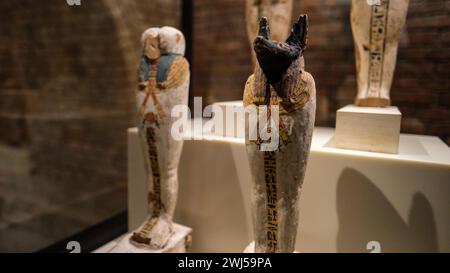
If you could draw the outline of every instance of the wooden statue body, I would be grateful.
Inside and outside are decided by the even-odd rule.
[[[260,31],[260,35],[255,41],[255,49],[259,62],[256,67],[255,72],[247,81],[244,93],[244,107],[267,105],[269,108],[277,106],[279,110],[279,144],[276,149],[269,151],[262,150],[259,141],[254,141],[249,138],[249,119],[246,123],[246,147],[253,177],[252,208],[255,243],[255,252],[282,252],[293,253],[299,221],[299,200],[309,155],[315,121],[316,103],[316,93],[314,80],[312,76],[302,68],[302,55],[295,56],[287,68],[270,70],[278,65],[279,56],[275,55],[273,59],[267,62],[262,55],[269,55],[278,50],[280,45],[290,47],[279,43],[273,43],[266,38],[261,38],[266,35]],[[300,27],[294,26],[294,34],[300,37],[302,52],[306,45],[307,17],[302,15],[299,20]],[[282,73],[278,76],[272,77],[277,71]],[[298,28],[302,29],[300,34]],[[265,50],[260,48],[270,48]]]
[[[179,30],[169,27],[155,28],[146,31],[154,36],[155,44],[153,48],[157,55],[143,54],[140,65],[139,74],[139,87],[136,93],[136,98],[138,110],[138,128],[144,155],[149,192],[148,197],[150,215],[146,222],[131,236],[131,242],[139,246],[159,249],[164,247],[172,233],[172,222],[177,198],[178,184],[178,166],[184,141],[174,139],[171,135],[172,124],[179,119],[171,116],[172,108],[178,105],[187,105],[190,79],[189,64],[183,56],[184,52],[184,38]],[[176,43],[182,44],[177,49]],[[161,52],[158,55],[158,45]],[[143,37],[144,48],[146,42]],[[151,43],[151,39],[146,43]]]
[[[352,0],[351,17],[351,22],[354,40],[358,90],[355,105],[362,106],[384,107],[390,105],[390,91],[393,79],[396,63],[398,47],[401,31],[405,23],[409,0],[380,0],[380,5],[369,5],[367,1],[357,0]]]

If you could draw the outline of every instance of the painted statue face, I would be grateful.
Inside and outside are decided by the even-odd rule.
[[[151,37],[147,38],[145,42],[144,53],[150,60],[153,60],[157,59],[161,56],[161,52],[159,46],[159,39],[156,35],[156,37]]]

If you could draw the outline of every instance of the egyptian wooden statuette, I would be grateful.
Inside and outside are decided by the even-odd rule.
[[[171,127],[176,119],[171,117],[171,109],[177,105],[187,105],[190,75],[189,64],[184,57],[185,47],[185,40],[183,34],[177,29],[170,27],[152,28],[145,31],[142,36],[143,53],[139,70],[139,84],[136,93],[138,112],[138,128],[145,160],[148,188],[149,217],[141,227],[132,234],[131,243],[137,246],[155,249],[160,249],[165,246],[172,233],[173,225],[172,221],[177,198],[178,182],[178,168],[183,142],[174,139],[171,135]]]
[[[261,18],[258,35],[254,41],[254,48],[258,62],[253,75],[249,77],[245,87],[244,96],[244,103],[246,110],[250,107],[264,107],[270,110],[276,106],[279,110],[279,121],[275,130],[280,132],[275,137],[279,138],[279,143],[275,149],[267,150],[262,149],[262,144],[265,140],[259,137],[255,140],[249,137],[249,128],[252,122],[247,115],[246,122],[246,146],[253,178],[252,207],[255,242],[255,252],[282,252],[293,253],[299,221],[299,200],[309,155],[315,119],[316,103],[316,93],[314,80],[312,76],[302,68],[302,58],[307,42],[308,20],[307,15],[302,15],[293,25],[290,35],[285,42],[271,40],[268,18]],[[262,122],[257,118],[258,123]]]
[[[395,68],[400,35],[402,29],[405,24],[409,0],[381,0],[370,5],[368,1],[358,0],[352,0],[351,17],[351,22],[354,40],[358,91],[355,103],[358,106],[385,107],[390,105],[390,91],[393,79]]]
[[[271,27],[272,39],[280,41],[285,40],[288,36],[290,32],[290,26],[292,18],[293,0],[246,0],[246,20],[247,32],[251,48],[253,48],[253,43],[258,33],[259,25],[259,18],[266,17],[271,23]],[[253,65],[256,65],[256,55],[252,49],[252,57]]]

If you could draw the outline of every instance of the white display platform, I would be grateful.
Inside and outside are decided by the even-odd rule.
[[[338,110],[336,116],[335,146],[338,148],[385,153],[397,154],[399,147],[399,141],[402,115],[398,108],[393,106],[389,107],[360,107],[353,105],[349,105]]]
[[[255,241],[253,241],[244,249],[243,253],[248,254],[255,253]]]
[[[224,114],[223,117],[223,124],[226,124],[226,120],[230,118],[234,119],[235,126],[229,129],[225,128],[220,136],[228,137],[245,138],[244,123],[242,117],[245,117],[244,110],[243,101],[229,101],[225,102],[219,102],[212,104],[221,108]],[[241,126],[242,131],[238,129],[238,126]]]
[[[255,253],[255,241],[253,241],[244,249],[243,253],[246,254],[251,254]],[[298,252],[293,252],[296,253],[300,253]]]
[[[185,253],[191,245],[192,237],[192,229],[178,224],[174,224],[174,231],[166,246],[162,249],[157,250],[141,248],[134,245],[130,243],[130,239],[133,233],[131,232],[114,240],[94,251],[94,253],[149,253],[147,254],[156,253]]]
[[[298,232],[296,250],[303,253],[314,252],[368,252],[367,245],[373,242],[379,243],[383,252],[450,252],[450,148],[437,137],[408,135],[401,135],[398,155],[338,149],[334,147],[334,128],[315,128],[310,158],[300,203],[300,224]],[[191,252],[240,252],[253,240],[250,209],[251,177],[243,139],[206,135],[204,140],[195,140],[186,139],[179,169],[179,197],[176,214],[176,221],[192,227],[195,233]],[[145,173],[136,128],[128,131],[129,143],[129,220],[131,229],[137,228],[147,216]]]

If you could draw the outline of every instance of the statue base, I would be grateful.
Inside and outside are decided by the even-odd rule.
[[[254,241],[252,242],[247,246],[243,252],[245,254],[250,254],[255,253],[255,243]],[[296,252],[296,251],[293,253],[298,253],[300,252]]]
[[[402,114],[397,107],[361,107],[349,105],[337,111],[336,119],[335,148],[394,154],[398,154],[399,148],[400,131]]]
[[[153,249],[142,246],[138,246],[130,242],[130,239],[133,233],[133,232],[127,234],[103,246],[95,251],[94,253],[156,253],[186,253],[190,246],[192,241],[192,230],[191,228],[176,224],[173,224],[173,233],[166,246],[162,249]]]
[[[254,241],[252,242],[244,249],[243,253],[248,254],[255,253],[255,243]]]

